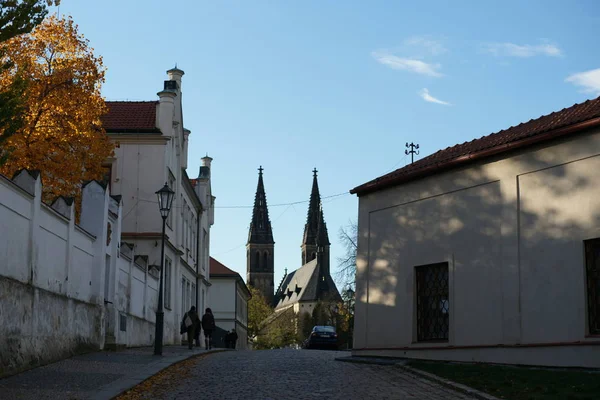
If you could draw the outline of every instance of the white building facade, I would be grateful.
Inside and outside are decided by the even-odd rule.
[[[188,146],[190,131],[184,128],[181,85],[184,72],[176,68],[167,71],[169,79],[164,82],[164,89],[158,93],[159,101],[137,102],[106,102],[110,112],[103,118],[103,124],[109,137],[117,144],[114,157],[106,163],[107,173],[106,180],[112,193],[121,194],[123,203],[122,241],[128,244],[148,270],[160,271],[161,237],[162,222],[155,193],[166,183],[176,194],[166,222],[166,231],[164,269],[164,305],[165,317],[164,344],[180,344],[184,336],[179,334],[180,322],[185,312],[194,304],[201,311],[209,302],[208,289],[210,285],[208,267],[210,228],[214,221],[214,200],[210,188],[210,158],[204,157],[201,170],[204,175],[191,181],[186,172],[188,160]],[[121,344],[130,345],[153,344],[154,328],[147,325],[147,319],[141,319],[126,310],[119,310],[122,318],[129,318],[125,325],[134,332],[140,332]]]
[[[225,335],[233,330],[237,331],[238,337],[236,344],[236,349],[248,349],[248,302],[251,297],[250,291],[239,274],[225,266],[218,261],[211,257],[210,260],[210,268],[212,299],[212,309],[217,329],[213,335],[213,339],[216,346],[221,346],[225,347]]]
[[[351,190],[359,196],[358,244],[354,341],[353,355],[366,355],[550,366],[600,367],[600,177],[596,172],[600,167],[600,99],[595,99],[483,138],[446,149]]]

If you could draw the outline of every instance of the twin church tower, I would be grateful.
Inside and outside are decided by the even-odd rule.
[[[269,218],[263,178],[263,170],[262,165],[259,169],[259,175],[247,245],[247,282],[252,286],[260,290],[270,304],[275,305],[274,296],[274,242],[271,224]],[[317,170],[313,169],[313,180],[306,223],[301,247],[302,261],[302,266],[316,258],[319,250],[323,253],[320,262],[323,274],[330,275],[330,244],[322,209],[317,177]]]

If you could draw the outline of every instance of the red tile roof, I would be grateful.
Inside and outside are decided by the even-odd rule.
[[[352,189],[349,193],[361,195],[380,190],[406,182],[445,171],[453,167],[525,146],[584,130],[588,128],[600,125],[600,97],[564,109],[495,133],[441,150],[429,156]]]
[[[240,275],[236,272],[230,269],[212,257],[210,257],[210,262],[209,269],[210,275],[230,275],[234,277],[236,277]]]
[[[210,277],[227,277],[229,276],[237,279],[237,281],[241,283],[242,286],[248,295],[248,299],[252,297],[251,293],[241,276],[236,272],[230,269],[212,257],[210,257],[209,271]]]
[[[156,116],[158,101],[148,101],[122,102],[106,101],[109,110],[108,113],[101,117],[103,126],[108,133],[121,133],[134,132],[138,133],[155,132],[160,132],[156,125]]]

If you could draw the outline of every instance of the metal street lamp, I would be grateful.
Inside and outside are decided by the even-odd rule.
[[[160,213],[162,218],[162,242],[161,249],[160,272],[158,306],[156,314],[155,335],[154,355],[162,355],[164,324],[163,295],[164,258],[165,238],[165,232],[166,218],[168,217],[172,204],[174,198],[175,192],[169,188],[169,187],[166,181],[164,187],[155,193],[157,194]]]

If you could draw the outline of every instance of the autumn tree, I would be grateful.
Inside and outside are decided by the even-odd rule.
[[[0,167],[0,173],[11,176],[20,169],[38,169],[42,174],[45,201],[60,195],[77,196],[83,181],[102,178],[103,171],[102,162],[113,153],[113,146],[101,127],[100,116],[108,111],[100,91],[105,72],[101,57],[95,57],[85,38],[79,34],[71,18],[59,18],[52,16],[46,19],[29,34],[20,35],[0,44],[0,52],[4,52],[0,64],[9,62],[13,65],[0,73],[0,87],[10,86],[19,77],[29,82],[24,90],[25,103],[23,108],[22,123],[18,130],[1,144],[0,150],[7,159],[6,163]]]
[[[41,23],[48,11],[46,6],[58,5],[60,0],[46,0],[0,0],[0,44],[18,35],[29,33],[36,26]],[[25,105],[24,94],[28,82],[17,73],[9,84],[0,86],[0,143],[19,130],[22,126],[22,116]],[[6,61],[0,64],[0,73],[12,67],[11,60],[6,58],[0,49],[0,58]],[[0,156],[0,165],[6,160]]]

